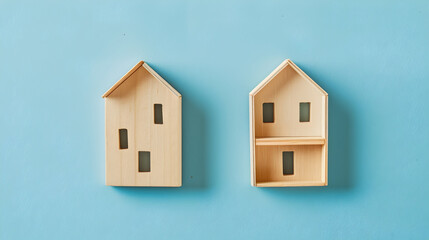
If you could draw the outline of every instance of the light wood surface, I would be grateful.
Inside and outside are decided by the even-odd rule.
[[[255,185],[258,187],[293,187],[312,186],[325,186],[328,185],[324,183],[319,181],[300,181],[290,182],[280,181],[278,182],[273,181],[269,182],[259,182]]]
[[[327,129],[328,115],[327,102],[328,94],[290,60],[285,60],[265,79],[253,89],[249,95],[251,168],[251,185],[256,186],[322,186],[327,184]],[[282,151],[294,151],[294,175],[283,175]],[[274,103],[274,112],[275,118],[273,123],[264,123],[262,118],[263,114],[263,103]],[[306,103],[310,103],[310,122],[299,122],[300,103]]]
[[[271,146],[256,146],[256,175],[257,183],[262,182],[278,181],[289,182],[311,181],[314,182],[323,182],[322,177],[322,169],[324,165],[322,162],[322,153],[323,145],[280,145],[282,146],[275,145]],[[294,175],[283,175],[283,169],[282,152],[286,151],[294,151]]]
[[[177,187],[181,186],[182,178],[182,124],[181,119],[182,107],[181,95],[145,63],[140,62],[116,84],[104,95],[106,104],[106,185],[121,186],[156,186]],[[150,172],[139,172],[138,151],[150,151]],[[119,133],[118,129],[128,129],[128,149],[119,149]],[[154,124],[154,104],[162,104],[163,124]]]
[[[118,81],[104,94],[103,94],[102,98],[106,98],[107,97],[117,88],[133,74],[137,69],[145,63],[142,61],[141,61],[138,63],[130,70]]]
[[[249,116],[250,124],[249,122],[250,130],[250,148],[251,168],[251,184],[252,186],[256,186],[256,180],[255,175],[256,177],[255,164],[255,150],[256,146],[255,135],[255,130],[254,111],[254,107],[253,95],[249,94]]]
[[[304,80],[302,76],[295,71],[289,64],[268,83],[254,96],[255,130],[256,137],[269,137],[292,136],[322,136],[323,129],[324,113],[323,99],[325,96],[322,92],[315,88],[311,82]],[[262,119],[262,104],[269,102],[273,102],[275,119],[274,123],[264,123]],[[301,102],[311,102],[310,114],[311,122],[299,122],[299,107]]]
[[[325,139],[321,137],[268,137],[266,138],[256,138],[255,141],[257,146],[262,145],[321,145],[325,144]]]

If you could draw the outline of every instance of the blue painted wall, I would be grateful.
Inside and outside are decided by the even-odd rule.
[[[74,1],[3,1],[0,8],[0,239],[340,239],[426,239],[429,234],[429,139],[429,3],[425,1],[244,1]],[[329,111],[329,186],[302,188],[255,188],[250,186],[248,93],[286,58],[290,58],[330,94]],[[183,95],[183,187],[170,189],[156,188],[118,188],[104,186],[104,103],[101,95],[140,60],[145,60]]]

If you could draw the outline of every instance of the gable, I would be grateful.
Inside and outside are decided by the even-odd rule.
[[[255,96],[266,87],[273,81],[283,81],[283,83],[277,83],[277,85],[286,84],[287,79],[293,78],[302,81],[309,89],[313,89],[322,95],[327,96],[328,94],[316,83],[297,66],[290,60],[288,59],[284,61],[259,84],[250,92],[250,96]]]
[[[181,94],[176,90],[166,81],[147,64],[142,61],[138,63],[126,74],[110,88],[102,97],[105,98],[109,97],[110,95],[111,94],[119,88],[126,82],[131,81],[135,81],[141,78],[141,76],[135,76],[138,75],[144,74],[148,77],[155,79],[157,82],[167,89],[174,95],[181,98]]]
[[[253,109],[253,116],[255,124],[255,137],[273,137],[296,136],[323,136],[324,132],[325,107],[327,94],[304,73],[292,64],[290,60],[286,60],[265,80],[253,90],[250,96]],[[308,104],[310,121],[304,123],[300,121],[300,104]],[[273,114],[272,116],[273,120],[268,122],[263,122],[263,109],[265,104],[270,104]]]
[[[309,81],[295,70],[292,66],[288,64],[277,74],[269,81],[255,94],[255,98],[259,97],[262,95],[266,96],[270,96],[288,94],[299,95],[303,96],[310,95],[324,96],[324,93],[317,88],[311,81]]]

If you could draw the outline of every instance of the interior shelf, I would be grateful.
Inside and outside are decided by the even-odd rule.
[[[295,136],[293,137],[272,137],[256,138],[255,141],[256,145],[324,145],[325,143],[325,138],[321,137],[312,137],[314,136],[308,137],[301,137]]]

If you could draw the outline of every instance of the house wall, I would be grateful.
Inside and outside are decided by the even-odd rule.
[[[137,70],[113,92],[106,99],[106,185],[132,186],[181,186],[181,97],[175,95],[142,66]],[[138,172],[138,151],[150,151],[151,159],[151,172]],[[126,128],[128,132],[128,149],[119,149],[119,128]],[[163,124],[154,124],[154,103],[160,103],[163,107]]]
[[[301,182],[322,181],[322,170],[324,163],[322,153],[323,155],[324,146],[320,145],[306,145],[302,146],[297,145],[293,146],[256,146],[256,177],[257,183],[277,181]],[[294,151],[294,175],[283,175],[282,151]]]
[[[305,136],[324,136],[325,118],[324,114],[325,110],[325,96],[310,82],[298,73],[289,65],[288,65],[280,72],[262,89],[254,96],[255,137]],[[271,102],[274,102],[274,123],[263,123],[262,114],[262,104]],[[299,102],[311,102],[310,113],[310,122],[299,122]]]

